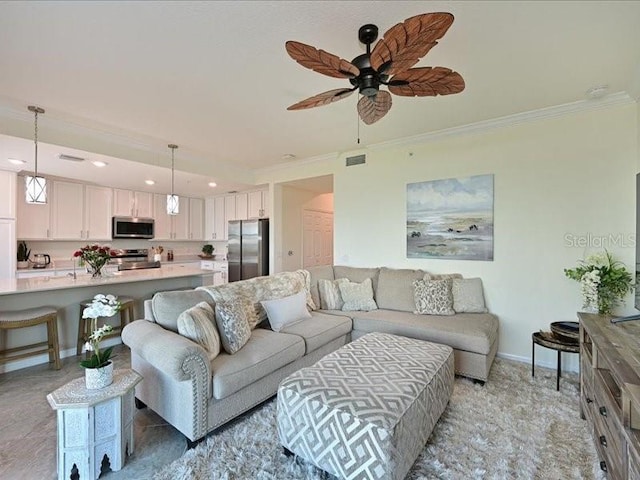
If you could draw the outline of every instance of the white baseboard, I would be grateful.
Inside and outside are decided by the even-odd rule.
[[[531,366],[531,357],[526,357],[515,355],[498,352],[497,357],[518,362],[525,363]],[[564,361],[563,357],[562,367],[562,371],[573,372],[578,373],[579,367],[576,361],[570,362]],[[535,365],[540,367],[544,367],[549,368],[555,370],[557,369],[557,364],[555,361],[551,362],[547,361],[541,361],[538,359],[536,359]]]
[[[25,368],[48,363],[49,361],[49,355],[45,353],[40,355],[8,362],[0,367],[0,373],[5,373]],[[102,341],[101,346],[106,347],[118,345],[122,343],[119,336]],[[73,356],[76,356],[76,347],[71,348],[60,351],[60,359]]]

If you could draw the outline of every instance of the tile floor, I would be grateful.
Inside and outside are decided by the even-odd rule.
[[[79,357],[69,357],[62,360],[62,369],[58,371],[52,369],[46,364],[7,373],[0,374],[0,480],[57,479],[56,452],[56,415],[47,402],[46,395],[66,383],[85,374],[79,364]],[[149,479],[159,469],[182,455],[186,449],[185,437],[161,418],[149,409],[136,410],[134,421],[135,450],[120,471],[107,473],[101,477],[109,480],[124,479]],[[130,368],[130,357],[128,348],[121,345],[115,348],[115,368]]]

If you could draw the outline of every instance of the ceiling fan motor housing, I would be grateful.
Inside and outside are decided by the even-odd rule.
[[[358,87],[360,94],[370,97],[370,96],[374,96],[378,93],[380,84],[386,81],[387,77],[386,75],[381,75],[372,68],[370,62],[370,55],[367,52],[353,59],[352,64],[360,70],[360,75],[349,80],[351,84]]]

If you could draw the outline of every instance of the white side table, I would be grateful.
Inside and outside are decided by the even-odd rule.
[[[103,470],[108,471],[108,466],[114,471],[121,470],[126,457],[134,452],[133,422],[134,400],[134,386],[143,379],[138,373],[130,369],[114,370],[114,381],[110,386],[99,390],[86,390],[84,376],[70,382],[46,396],[52,408],[57,411],[57,432],[58,451],[57,456],[58,478],[98,479]]]

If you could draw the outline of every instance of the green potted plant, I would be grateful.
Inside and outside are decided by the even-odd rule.
[[[206,258],[212,257],[214,249],[213,245],[209,244],[205,244],[202,248],[202,256]]]
[[[24,269],[28,268],[29,264],[29,260],[31,251],[27,246],[26,241],[19,241],[17,249],[17,269]]]

